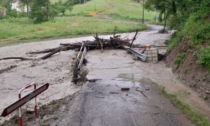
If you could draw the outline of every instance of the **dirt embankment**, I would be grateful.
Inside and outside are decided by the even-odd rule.
[[[172,50],[171,50],[166,58],[166,64],[171,67],[172,67],[173,72],[177,73],[179,75],[180,81],[181,79],[184,83],[185,84],[197,92],[200,96],[202,98],[207,102],[210,107],[210,72],[206,69],[196,63],[197,59],[194,53],[195,51],[191,45],[190,41],[188,39],[184,39]],[[183,58],[180,58],[180,64],[177,67],[176,61],[179,60],[178,57],[182,54],[184,54]]]

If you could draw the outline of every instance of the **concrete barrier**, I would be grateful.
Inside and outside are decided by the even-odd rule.
[[[145,53],[147,56],[146,62],[148,62],[157,63],[158,61],[158,49],[156,48],[148,48],[150,49],[146,49]]]

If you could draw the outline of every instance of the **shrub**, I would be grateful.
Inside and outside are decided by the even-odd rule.
[[[201,48],[201,50],[200,50],[198,55],[199,61],[198,59],[197,63],[203,66],[208,68],[210,71],[210,46],[209,46],[205,48]]]

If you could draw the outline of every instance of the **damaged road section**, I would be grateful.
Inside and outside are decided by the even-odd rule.
[[[56,112],[52,115],[48,115],[48,120],[45,120],[44,125],[57,126],[55,125],[64,126],[70,126],[68,125],[77,126],[142,126],[180,126],[193,126],[182,114],[179,110],[174,107],[168,100],[161,95],[158,89],[151,85],[138,83],[133,84],[132,82],[114,81],[98,81],[94,83],[86,83],[83,87],[71,101],[66,106],[58,108]],[[38,126],[39,124],[32,123],[29,121],[26,123],[29,125],[33,124]],[[130,89],[125,91],[120,90],[124,88]],[[37,122],[43,122],[44,117]]]

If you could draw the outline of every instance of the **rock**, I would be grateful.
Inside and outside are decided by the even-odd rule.
[[[124,87],[120,89],[122,90],[120,91],[129,91],[130,89],[131,88]]]
[[[144,90],[148,91],[151,89],[147,88]]]
[[[204,96],[204,100],[208,100],[208,97],[206,96]]]
[[[111,94],[120,94],[117,92],[108,92]]]
[[[210,91],[207,91],[204,93],[209,94],[210,94]]]

